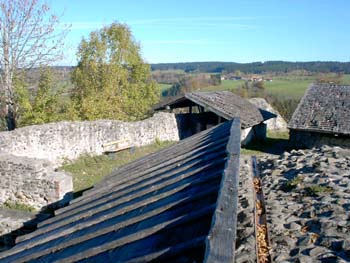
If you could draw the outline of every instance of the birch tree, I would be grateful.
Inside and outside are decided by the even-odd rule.
[[[0,75],[1,95],[3,107],[6,107],[6,117],[8,129],[10,130],[15,128],[15,122],[17,107],[14,100],[15,96],[14,80],[20,71],[27,70],[35,67],[47,65],[61,57],[63,41],[68,31],[68,27],[62,28],[59,23],[59,18],[51,12],[50,8],[46,3],[39,0],[0,0]]]
[[[79,119],[86,120],[103,119],[135,120],[145,118],[151,109],[151,106],[159,100],[159,90],[155,84],[151,79],[150,70],[150,66],[143,61],[139,45],[134,38],[131,31],[127,25],[115,22],[109,26],[106,26],[100,30],[92,32],[87,40],[83,39],[80,44],[77,55],[78,59],[78,65],[72,73],[72,82],[74,85],[71,98],[74,103]]]

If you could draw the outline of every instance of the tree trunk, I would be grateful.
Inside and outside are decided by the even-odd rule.
[[[5,118],[6,119],[7,127],[9,131],[14,130],[16,127],[16,122],[15,113],[12,105],[7,105],[7,114]]]

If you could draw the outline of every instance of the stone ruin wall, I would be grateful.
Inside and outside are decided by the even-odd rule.
[[[71,197],[69,192],[71,192],[73,188],[71,175],[63,172],[54,171],[51,163],[45,160],[35,159],[24,157],[17,158],[12,155],[4,154],[0,154],[0,173],[1,177],[0,188],[0,203],[6,203],[4,202],[25,204],[38,209],[48,205],[55,206],[59,206],[69,201]]]
[[[297,148],[307,148],[320,147],[324,145],[334,146],[338,146],[346,148],[350,148],[350,136],[341,135],[335,136],[334,134],[330,134],[313,132],[290,129],[290,137],[289,141],[291,146]]]
[[[125,122],[110,120],[106,120],[75,122],[61,122],[30,126],[7,132],[0,132],[0,204],[5,202],[24,203],[39,208],[60,200],[65,197],[63,201],[68,201],[69,196],[65,196],[66,193],[73,191],[72,178],[68,173],[58,172],[53,168],[60,166],[66,160],[73,160],[84,154],[98,155],[103,153],[103,144],[114,141],[124,142],[124,146],[141,146],[151,144],[157,141],[179,141],[179,132],[175,115],[170,113],[157,113],[151,118],[136,122]]]
[[[23,156],[33,158],[46,159],[57,165],[61,165],[65,159],[72,160],[77,158],[83,154],[99,155],[103,153],[103,144],[114,141],[119,141],[124,142],[130,146],[141,146],[151,144],[157,140],[164,141],[179,141],[179,134],[176,119],[173,113],[157,113],[152,117],[143,121],[133,122],[124,122],[112,120],[83,121],[69,122],[66,121],[41,125],[37,125],[20,128],[10,132],[0,132],[0,152],[9,153],[16,156]]]

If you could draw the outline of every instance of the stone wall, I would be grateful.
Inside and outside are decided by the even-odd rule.
[[[292,147],[299,148],[307,148],[320,147],[324,145],[334,146],[338,146],[350,148],[350,136],[344,136],[340,135],[336,136],[333,134],[320,133],[314,132],[302,131],[291,129],[290,130],[290,144]]]
[[[0,204],[5,202],[26,204],[35,208],[39,209],[45,206],[53,204],[60,205],[65,203],[70,200],[70,193],[73,189],[71,176],[67,173],[54,171],[51,163],[45,160],[36,159],[24,157],[18,157],[6,154],[0,154],[0,173],[1,177],[0,190]]]
[[[267,125],[265,123],[261,123],[259,124],[245,129],[241,129],[241,144],[242,146],[246,146],[250,143],[254,141],[264,141],[266,138],[266,129]]]
[[[30,126],[13,130],[15,131],[0,132],[0,152],[8,153],[17,156],[23,156],[33,158],[46,159],[52,162],[56,166],[61,164],[66,159],[72,160],[83,154],[87,154],[98,155],[103,153],[103,144],[114,141],[120,141],[124,143],[124,146],[140,146],[154,143],[156,140],[165,141],[179,141],[179,134],[175,115],[170,113],[157,113],[152,117],[143,121],[133,122],[125,122],[110,120],[106,120],[75,122],[61,122]]]
[[[69,174],[55,171],[54,168],[62,164],[64,160],[73,160],[84,154],[99,155],[105,151],[104,144],[117,141],[121,142],[121,147],[141,146],[153,143],[157,140],[164,141],[179,141],[179,132],[175,115],[170,113],[157,113],[151,118],[137,122],[125,122],[110,120],[105,120],[77,122],[61,122],[30,126],[7,132],[0,132],[0,203],[8,202],[26,204],[39,209],[53,203],[61,204],[67,201],[70,197],[68,193],[73,191],[72,179]]]
[[[275,118],[270,119],[264,122],[267,124],[267,130],[270,131],[279,131],[283,132],[288,131],[286,122],[277,110],[272,107],[265,99],[261,98],[253,98],[249,99],[249,101],[259,108],[268,111],[278,116]]]

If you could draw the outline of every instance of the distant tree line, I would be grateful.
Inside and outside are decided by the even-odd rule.
[[[160,70],[182,70],[187,73],[194,72],[217,73],[231,73],[236,71],[240,71],[247,74],[261,74],[273,72],[278,73],[286,73],[297,70],[303,70],[311,72],[324,73],[341,73],[350,74],[350,62],[321,62],[317,61],[313,62],[296,62],[274,61],[269,61],[265,62],[242,63],[228,62],[199,62],[177,63],[171,63],[151,64],[151,68],[153,71]]]

